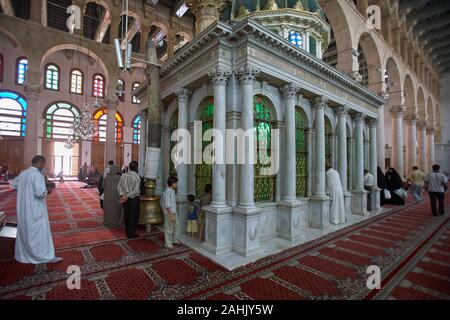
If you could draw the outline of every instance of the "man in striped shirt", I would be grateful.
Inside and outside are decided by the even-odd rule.
[[[127,237],[130,238],[137,238],[138,236],[135,232],[138,224],[140,208],[140,189],[141,179],[137,172],[138,170],[138,164],[136,161],[132,161],[129,165],[129,171],[121,176],[118,186],[118,190],[120,198],[120,203],[122,203],[124,207],[124,219]]]

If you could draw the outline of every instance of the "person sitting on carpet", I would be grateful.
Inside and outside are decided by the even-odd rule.
[[[186,231],[188,232],[190,238],[197,234],[198,230],[198,220],[197,222],[200,206],[198,202],[193,194],[188,194],[187,198],[189,202],[188,215],[187,227]]]
[[[122,207],[119,201],[120,199],[118,190],[118,186],[121,176],[119,175],[120,171],[119,167],[116,165],[111,165],[109,173],[102,181],[103,199],[104,225],[108,227],[116,227],[121,225],[123,220],[122,215]]]

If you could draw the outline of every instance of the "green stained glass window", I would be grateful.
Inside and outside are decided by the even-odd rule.
[[[171,157],[172,150],[173,150],[177,143],[177,141],[173,141],[171,140],[172,134],[178,127],[178,110],[172,114],[169,125],[169,139],[170,151],[169,155],[170,159],[169,170],[169,176],[177,176],[176,166]]]
[[[196,192],[197,196],[201,195],[204,191],[205,184],[212,184],[212,164],[201,163],[196,165]],[[214,99],[211,97],[206,100],[201,110],[200,119],[202,122],[202,135],[209,129],[213,128],[214,110]],[[202,152],[212,142],[210,141],[202,141]]]
[[[271,137],[271,131],[273,128],[273,124],[271,110],[269,102],[264,97],[256,96],[254,102],[254,126],[257,136],[256,147],[257,163],[255,164],[254,177],[255,193],[254,197],[256,202],[267,201],[273,201],[275,196],[275,189],[276,175],[267,175],[263,174],[262,169],[270,167],[271,148],[272,144]]]
[[[297,196],[303,197],[307,197],[307,182],[308,174],[307,169],[308,161],[307,128],[307,121],[303,111],[297,108],[295,113],[296,127],[296,192]]]
[[[49,64],[46,68],[45,77],[45,87],[46,89],[55,90],[59,90],[59,69],[57,66],[53,64]]]
[[[67,135],[68,136],[72,135],[72,126],[75,118],[80,116],[78,109],[74,106],[70,104],[62,102],[58,102],[49,107],[46,114],[46,134],[47,138],[60,139],[67,139]]]
[[[332,136],[333,136],[331,124],[328,118],[326,116],[325,119],[325,161],[326,165],[332,165],[332,145],[333,141]]]

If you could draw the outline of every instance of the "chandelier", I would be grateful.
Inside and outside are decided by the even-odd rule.
[[[92,116],[91,108],[88,103],[85,103],[82,108],[80,117],[76,118],[73,125],[73,132],[75,136],[79,137],[83,140],[89,139],[93,137],[98,131],[98,127]]]
[[[67,149],[71,149],[73,148],[75,143],[71,135],[68,135],[67,138],[66,143],[65,141],[64,147]]]

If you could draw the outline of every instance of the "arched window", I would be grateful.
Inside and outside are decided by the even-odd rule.
[[[104,142],[106,139],[106,135],[107,113],[107,108],[101,108],[94,113],[94,119],[98,126],[98,130],[93,140],[98,141]],[[115,128],[115,139],[116,143],[122,142],[123,138],[123,120],[120,114],[116,111]]]
[[[73,136],[72,128],[75,118],[80,117],[80,113],[76,107],[68,103],[64,102],[59,102],[53,104],[49,106],[45,114],[46,124],[46,138],[51,139],[67,139],[67,136]]]
[[[55,90],[55,91],[59,90],[59,67],[53,64],[48,64],[45,69],[45,87],[46,89]]]
[[[16,84],[24,84],[25,82],[26,71],[28,68],[28,61],[26,57],[20,57],[17,59],[16,66]]]
[[[304,113],[301,109],[297,108],[295,113],[296,135],[296,192],[297,196],[302,197],[307,197],[307,186],[308,174],[307,169],[308,163],[307,126],[307,119]]]
[[[134,95],[132,95],[132,103],[135,104],[139,104],[141,103],[140,99],[139,99]],[[135,82],[134,84],[133,82],[132,88],[132,92],[133,92],[138,88],[140,87],[140,83],[139,82]]]
[[[172,141],[171,137],[172,137],[173,132],[177,129],[178,129],[178,110],[176,110],[172,115],[169,124],[169,141],[170,149],[169,147],[170,157],[171,157],[172,150],[173,150],[177,143],[177,141]],[[170,158],[169,171],[169,176],[177,176],[177,172],[175,163],[172,160],[172,158]]]
[[[141,120],[140,115],[137,115],[134,119],[132,125],[133,123],[133,144],[140,144],[140,136]]]
[[[205,163],[204,164],[202,160],[202,164],[196,164],[196,194],[200,195],[204,192],[204,188],[206,184],[212,183],[212,165]],[[201,108],[200,119],[202,122],[202,136],[209,129],[213,128],[214,110],[214,99],[215,98],[211,97],[204,101]],[[207,146],[212,142],[210,141],[202,141],[202,153]]]
[[[270,162],[272,142],[271,138],[273,126],[271,107],[267,99],[257,95],[254,100],[254,127],[256,131],[257,140],[256,143],[257,162],[255,165],[255,175],[254,179],[255,191],[255,202],[266,201],[274,201],[275,189],[276,175],[267,175],[267,173],[263,174],[263,170],[270,167]]]
[[[332,165],[332,153],[333,135],[332,128],[330,120],[326,117],[325,118],[325,161],[326,165]]]
[[[303,48],[303,36],[298,32],[291,30],[289,33],[289,40],[291,43],[299,48]]]
[[[76,94],[83,94],[84,80],[83,74],[80,70],[76,69],[73,69],[71,72],[70,85],[70,92]]]
[[[95,97],[103,98],[104,96],[105,83],[104,76],[101,74],[96,74],[93,76],[92,91],[92,95]]]
[[[27,103],[23,97],[13,92],[5,91],[0,91],[0,135],[11,136],[19,136],[24,137],[26,130],[26,119]]]
[[[2,54],[0,52],[0,82],[3,82],[4,62],[4,58]]]

